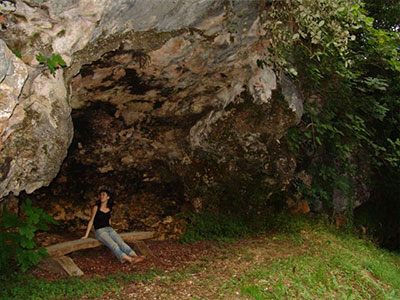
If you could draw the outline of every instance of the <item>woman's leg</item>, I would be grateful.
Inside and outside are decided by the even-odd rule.
[[[122,262],[125,260],[131,261],[130,260],[126,259],[126,254],[120,249],[119,245],[115,242],[111,236],[110,231],[111,233],[110,227],[106,227],[96,230],[95,231],[95,238],[101,242],[110,249],[117,258]]]
[[[118,245],[122,252],[130,256],[134,257],[138,256],[137,255],[133,249],[123,241],[123,240],[114,229],[110,227],[111,228],[110,232],[110,236],[117,245]]]

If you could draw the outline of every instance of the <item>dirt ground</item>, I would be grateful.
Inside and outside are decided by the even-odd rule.
[[[122,272],[132,275],[139,274],[152,274],[152,277],[146,280],[130,280],[118,282],[114,290],[106,292],[95,300],[129,300],[133,299],[146,300],[168,300],[233,299],[237,300],[250,299],[247,294],[241,294],[241,284],[232,284],[240,281],[241,276],[257,269],[257,266],[267,266],[274,261],[308,253],[312,248],[306,232],[302,236],[305,240],[301,243],[295,243],[290,239],[280,239],[275,237],[276,233],[267,233],[252,237],[235,240],[228,243],[221,243],[214,241],[205,241],[188,244],[183,244],[175,240],[146,240],[145,242],[156,258],[152,260],[149,256],[143,261],[135,264],[121,263],[115,258],[110,250],[103,246],[95,248],[77,251],[69,255],[84,273],[82,280],[101,275],[101,277]],[[65,278],[68,276],[53,274],[35,267],[33,273],[36,277],[51,280]],[[86,295],[79,300],[95,299]],[[52,242],[58,238],[53,236]],[[276,281],[272,280],[271,285]]]
[[[206,241],[189,244],[183,244],[175,240],[146,240],[145,242],[156,258],[152,259],[147,256],[145,260],[135,264],[121,263],[113,255],[110,250],[103,246],[95,248],[78,251],[69,255],[84,273],[83,279],[95,276],[105,276],[121,272],[142,274],[155,269],[161,271],[159,275],[149,281],[140,281],[125,282],[118,293],[108,291],[96,300],[129,299],[174,299],[178,300],[185,299],[224,299],[219,296],[219,288],[236,274],[244,273],[248,268],[250,261],[254,261],[253,257],[259,257],[256,261],[261,261],[265,255],[272,257],[276,250],[270,253],[264,248],[265,236],[252,239],[244,239],[232,243],[222,244],[214,241]],[[67,278],[67,275],[55,274],[36,268],[31,271],[36,277],[50,280]],[[261,242],[263,255],[255,253],[248,253],[247,247],[256,248]],[[53,237],[54,242],[58,237]],[[85,297],[80,300],[90,299]],[[240,299],[235,297],[231,299]]]
[[[99,275],[104,276],[120,272],[128,273],[137,272],[143,273],[153,269],[157,269],[171,271],[182,269],[203,257],[212,254],[219,245],[215,242],[199,242],[186,245],[174,240],[157,241],[155,240],[147,240],[145,243],[155,256],[155,260],[147,256],[143,261],[134,264],[126,263],[122,263],[114,256],[110,250],[103,246],[95,248],[77,251],[68,255],[84,273],[84,278],[88,278]],[[49,280],[67,278],[68,275],[52,273],[40,269],[37,267],[31,271],[37,278],[45,278]],[[134,245],[130,246],[135,249]]]

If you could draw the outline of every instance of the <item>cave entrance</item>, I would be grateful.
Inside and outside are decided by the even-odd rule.
[[[184,138],[192,125],[198,118],[195,114],[185,118],[175,116],[176,109],[181,106],[170,94],[170,89],[162,85],[163,79],[156,80],[141,71],[143,66],[136,51],[117,51],[107,54],[92,64],[83,66],[80,72],[70,82],[72,88],[71,103],[73,109],[71,114],[74,126],[74,137],[59,173],[49,187],[42,188],[29,195],[38,205],[60,222],[63,228],[69,231],[83,233],[89,219],[91,207],[97,198],[97,191],[103,187],[112,191],[114,200],[113,226],[120,230],[151,230],[169,234],[180,232],[179,225],[174,222],[174,216],[180,213],[185,208],[184,193],[184,183],[174,167],[174,160],[181,155],[186,142]],[[170,107],[176,108],[171,111]]]

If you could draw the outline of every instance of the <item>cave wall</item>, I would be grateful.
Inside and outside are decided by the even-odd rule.
[[[286,130],[300,120],[303,108],[300,94],[290,79],[267,66],[259,67],[258,60],[267,60],[269,42],[265,35],[261,13],[262,1],[166,0],[126,1],[65,1],[28,0],[11,3],[7,19],[7,29],[0,34],[2,48],[14,63],[20,65],[21,71],[9,72],[0,80],[3,85],[16,74],[21,77],[19,89],[8,94],[6,104],[11,112],[0,120],[2,143],[7,146],[0,149],[1,171],[0,198],[12,193],[16,195],[23,191],[35,198],[58,219],[72,222],[77,229],[89,218],[89,204],[94,202],[98,188],[105,186],[112,188],[119,203],[116,224],[121,228],[149,228],[160,223],[151,216],[161,216],[161,222],[169,224],[172,216],[185,208],[199,210],[207,203],[210,192],[234,179],[244,187],[257,176],[273,192],[285,190],[294,174],[296,165],[284,141]],[[58,68],[54,75],[36,61],[35,56],[38,52],[46,54],[59,53],[67,64],[66,68]],[[20,51],[21,59],[15,57],[7,48]],[[72,141],[72,122],[75,128]]]

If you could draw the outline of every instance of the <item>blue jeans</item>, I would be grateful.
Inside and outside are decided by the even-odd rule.
[[[117,258],[122,262],[125,262],[122,258],[123,255],[136,256],[136,254],[122,239],[115,231],[112,227],[106,227],[95,230],[95,238],[101,242],[110,249]]]

